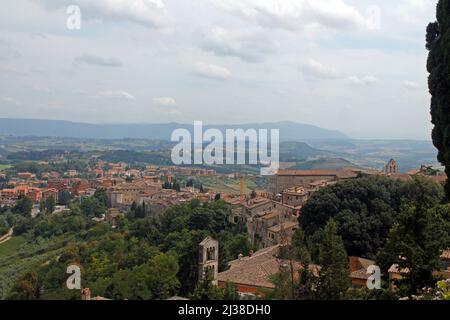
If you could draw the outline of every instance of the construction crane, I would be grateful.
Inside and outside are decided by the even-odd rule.
[[[240,174],[240,200],[241,204],[243,204],[245,200],[245,192],[244,194],[245,187],[245,183],[244,178],[242,174]]]

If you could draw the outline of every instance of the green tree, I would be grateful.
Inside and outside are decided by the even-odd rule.
[[[12,289],[10,294],[9,299],[14,300],[36,300],[40,299],[41,295],[42,285],[38,277],[37,272],[33,271],[27,273],[18,280]]]
[[[403,279],[396,283],[401,295],[405,295],[410,296],[418,293],[421,288],[434,286],[435,280],[432,273],[442,267],[440,257],[441,253],[450,246],[449,236],[450,230],[448,217],[450,212],[450,206],[439,206],[431,209],[421,206],[409,206],[405,207],[400,215],[398,223],[391,229],[386,246],[379,254],[377,259],[381,267],[386,271],[392,264],[396,264],[402,269],[407,269],[410,271],[404,275]]]
[[[152,299],[166,299],[176,294],[180,285],[177,275],[179,271],[178,258],[177,254],[173,252],[161,253],[150,260],[148,273],[145,278],[148,287],[152,294]]]
[[[33,228],[33,223],[34,221],[30,218],[25,217],[21,216],[18,216],[15,222],[14,229],[14,234],[17,235],[21,235],[25,233]]]
[[[69,191],[65,190],[60,190],[58,194],[58,204],[61,205],[69,205],[69,203],[72,198],[72,196]]]
[[[95,192],[94,194],[94,198],[98,200],[103,206],[108,207],[108,198],[107,194],[106,189],[102,188],[98,188]]]
[[[182,191],[181,190],[181,187],[179,183],[176,181],[175,181],[172,186],[172,189],[178,192]]]
[[[428,207],[432,207],[440,203],[445,195],[441,186],[426,178],[416,178],[410,182],[400,182],[384,177],[366,177],[358,179],[341,182],[333,186],[324,188],[314,194],[302,209],[302,214],[299,221],[308,239],[326,225],[331,217],[337,222],[338,234],[342,236],[348,255],[373,258],[381,248],[385,245],[386,239],[401,210],[402,203],[411,203],[424,202]],[[315,252],[310,252],[314,256]]]
[[[48,214],[54,213],[56,205],[55,199],[52,195],[48,197],[45,200],[41,201],[41,211],[43,211]]]
[[[211,274],[205,274],[204,278],[199,282],[193,293],[190,298],[193,300],[224,300],[224,292],[219,288],[213,284],[213,278]]]
[[[302,228],[298,228],[300,229],[297,229],[292,238],[291,253],[293,259],[297,259],[296,260],[301,262],[304,266],[308,266],[310,264],[311,260],[311,256],[308,248],[305,234]]]
[[[20,214],[24,216],[30,216],[32,211],[33,206],[33,202],[32,201],[29,197],[25,196],[21,196],[17,201],[16,205],[14,206],[12,211],[15,213]]]
[[[80,204],[80,208],[84,215],[88,217],[101,217],[106,212],[106,208],[103,201],[102,201],[95,197],[91,197],[82,199]]]
[[[316,294],[319,299],[331,300],[342,299],[344,296],[350,285],[350,275],[348,258],[342,238],[337,233],[337,229],[336,222],[331,219],[327,224],[321,233],[322,237],[322,240],[320,244],[319,264],[321,267],[317,281],[317,289]]]
[[[437,21],[429,24],[427,28],[426,42],[426,46],[429,51],[427,69],[429,73],[429,90],[432,96],[431,103],[431,114],[434,127],[432,134],[433,143],[439,151],[438,155],[438,159],[446,168],[447,175],[450,176],[450,76],[450,0],[439,0],[436,13]],[[450,197],[450,182],[447,182],[446,189],[447,197]]]
[[[150,300],[166,299],[176,294],[179,286],[179,282],[176,276],[179,269],[177,259],[177,255],[171,252],[165,254],[161,253],[154,257],[147,263],[136,266],[131,269],[119,270],[113,276],[113,280],[105,290],[105,295],[115,299]]]
[[[294,284],[291,277],[292,273],[287,263],[281,266],[280,265],[281,271],[273,275],[269,276],[269,281],[276,287],[272,290],[265,290],[264,295],[265,299],[272,300],[294,300]]]

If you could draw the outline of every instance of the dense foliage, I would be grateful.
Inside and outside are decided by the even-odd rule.
[[[411,205],[404,207],[398,219],[398,223],[391,229],[386,246],[379,253],[377,259],[379,264],[383,270],[387,270],[392,264],[397,264],[400,270],[409,270],[407,274],[404,274],[403,278],[394,284],[399,288],[400,295],[405,296],[410,296],[415,294],[420,291],[423,287],[433,287],[436,282],[433,272],[442,268],[440,257],[442,251],[450,247],[450,206],[446,205],[439,206],[429,209],[420,202],[413,206]]]
[[[429,24],[427,28],[426,45],[427,49],[430,50],[428,60],[427,67],[429,74],[429,89],[432,96],[431,105],[431,110],[432,122],[434,125],[432,136],[434,144],[439,151],[438,159],[442,164],[446,166],[446,173],[450,177],[450,0],[439,0],[437,7],[437,21]],[[446,185],[447,196],[450,196],[450,183]]]
[[[416,203],[422,197],[429,207],[439,204],[444,195],[441,186],[425,178],[418,178],[410,182],[402,182],[382,177],[367,177],[359,179],[343,182],[323,189],[314,194],[304,207],[300,219],[300,223],[308,237],[313,237],[315,233],[326,225],[331,217],[337,222],[338,232],[342,237],[348,254],[370,258],[374,257],[379,249],[383,247],[390,230],[397,220],[403,203]]]
[[[219,201],[208,203],[192,202],[170,208],[158,217],[145,216],[138,218],[134,215],[119,218],[116,229],[105,222],[96,223],[91,218],[104,211],[103,192],[99,191],[93,197],[85,199],[80,203],[71,202],[70,211],[57,214],[39,216],[35,219],[27,219],[29,224],[22,233],[28,240],[29,244],[63,238],[67,239],[58,250],[58,255],[48,256],[46,264],[41,261],[22,275],[15,283],[9,295],[12,299],[80,299],[80,292],[66,290],[65,283],[67,278],[66,269],[69,264],[79,264],[82,268],[82,286],[90,288],[94,296],[100,295],[112,299],[164,299],[177,294],[201,298],[206,289],[198,286],[198,245],[206,236],[212,236],[220,240],[220,249],[221,269],[225,267],[228,261],[236,258],[239,253],[247,254],[251,248],[245,234],[241,235],[233,230],[227,219],[229,207],[223,202]],[[232,297],[235,290],[229,288],[214,290],[216,297]],[[15,263],[20,266],[20,260]]]

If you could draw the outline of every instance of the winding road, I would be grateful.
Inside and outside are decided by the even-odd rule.
[[[6,235],[5,235],[1,237],[0,238],[0,244],[2,244],[8,241],[12,238],[13,232],[13,228],[11,228]]]

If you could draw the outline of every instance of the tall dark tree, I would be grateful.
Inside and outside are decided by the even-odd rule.
[[[426,42],[426,46],[429,51],[427,66],[429,74],[429,89],[432,96],[431,103],[431,114],[434,127],[432,135],[433,143],[439,151],[438,155],[438,159],[446,168],[447,175],[450,176],[450,75],[450,0],[439,0],[437,7],[437,21],[429,24],[427,28]],[[450,197],[450,181],[446,186],[447,197]]]
[[[70,192],[66,190],[60,190],[58,194],[58,204],[61,205],[68,205],[70,201],[72,198],[72,196]]]
[[[49,214],[53,213],[55,210],[56,204],[54,196],[50,196],[43,200],[42,199],[41,204],[40,209],[46,213]]]
[[[96,190],[94,194],[94,198],[96,198],[100,203],[106,207],[108,206],[108,198],[107,194],[106,189],[102,188],[100,188]]]
[[[333,300],[342,299],[346,293],[350,285],[349,270],[349,262],[342,238],[337,233],[337,228],[336,223],[332,218],[321,232],[322,236],[322,240],[320,244],[319,264],[321,267],[320,273],[317,283],[317,297],[320,299]]]

